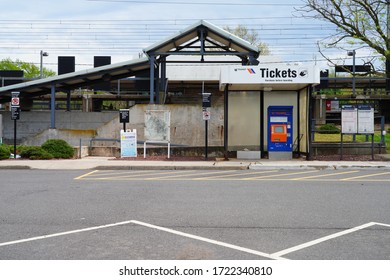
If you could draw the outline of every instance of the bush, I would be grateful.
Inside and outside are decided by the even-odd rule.
[[[339,134],[341,132],[340,129],[333,124],[324,124],[326,125],[322,125],[318,130],[318,133],[323,134]]]
[[[55,158],[66,158],[64,159],[72,158],[74,154],[74,150],[66,141],[59,139],[50,139],[45,142],[41,147]]]
[[[28,147],[24,147],[20,155],[23,158],[28,158],[33,160],[36,159],[51,159],[54,157],[50,153],[40,147],[36,146],[26,146]]]
[[[10,151],[8,146],[4,145],[0,145],[0,160],[6,159],[10,158]]]

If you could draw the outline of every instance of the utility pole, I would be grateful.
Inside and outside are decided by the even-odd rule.
[[[48,53],[43,51],[42,49],[40,52],[40,79],[44,78],[43,77],[43,57],[47,57],[49,55]]]

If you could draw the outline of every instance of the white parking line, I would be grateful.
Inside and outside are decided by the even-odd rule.
[[[376,225],[386,227],[390,227],[390,224],[376,223],[374,224]]]
[[[366,224],[346,230],[330,235],[321,238],[296,246],[271,254],[271,256],[276,257],[280,257],[287,254],[310,247],[329,240],[358,231],[378,224],[374,222],[371,222]]]
[[[146,227],[166,232],[184,237],[185,237],[201,241],[220,246],[228,248],[247,253],[263,257],[270,259],[279,260],[286,260],[286,259],[279,256],[273,256],[267,253],[262,252],[242,247],[223,242],[206,238],[174,230],[167,228],[154,225],[142,222],[136,221],[131,221],[135,224]]]
[[[84,232],[95,230],[103,229],[113,227],[130,224],[134,224],[145,227],[155,229],[173,234],[180,236],[189,238],[201,241],[220,246],[232,249],[254,255],[260,256],[268,259],[281,260],[286,260],[285,258],[277,256],[272,256],[269,254],[254,250],[238,246],[231,244],[210,239],[178,231],[138,221],[134,220],[130,220],[117,223],[110,224],[92,227],[77,230],[69,231],[46,235],[23,239],[8,242],[0,243],[0,247],[35,241],[40,240],[62,236]]]
[[[358,231],[375,225],[387,227],[390,227],[390,224],[387,224],[372,222],[327,236],[296,246],[271,254],[266,253],[235,245],[211,239],[186,233],[179,231],[134,220],[126,221],[115,223],[92,227],[69,231],[23,239],[0,243],[0,247],[8,246],[18,244],[40,240],[62,236],[107,228],[130,224],[133,224],[166,232],[180,236],[209,243],[215,245],[259,256],[270,259],[279,260],[289,260],[281,256],[307,248],[332,239]]]
[[[8,242],[0,243],[0,247],[18,244],[28,242],[45,239],[62,236],[67,235],[84,232],[101,229],[124,225],[132,223],[131,219],[130,221],[126,221],[117,223],[110,224],[99,226],[92,227],[81,229],[70,231],[63,232],[52,234],[40,236],[29,238],[12,241]]]

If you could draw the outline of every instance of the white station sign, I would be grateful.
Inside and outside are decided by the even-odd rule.
[[[250,88],[253,85],[290,85],[295,84],[299,85],[320,84],[320,72],[317,66],[313,65],[298,65],[276,64],[263,64],[265,65],[251,66],[228,66],[221,69],[220,88],[222,88],[226,85],[242,85]]]

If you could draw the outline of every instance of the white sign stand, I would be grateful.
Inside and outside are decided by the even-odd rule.
[[[121,158],[128,157],[137,157],[137,136],[136,129],[132,129],[134,130],[126,130],[128,131],[121,130],[120,134],[121,144]]]

